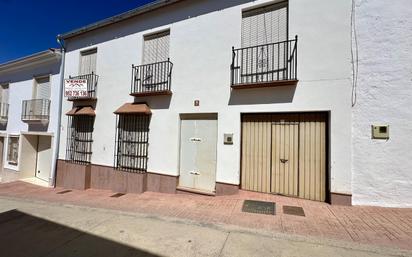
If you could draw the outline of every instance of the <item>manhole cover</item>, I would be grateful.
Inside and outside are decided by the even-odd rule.
[[[117,193],[110,196],[111,197],[118,198],[126,194],[122,193]]]
[[[63,194],[68,193],[73,191],[71,190],[65,190],[63,191],[57,192],[57,194]]]
[[[305,215],[304,211],[302,207],[294,206],[283,206],[283,212],[284,214],[300,216],[305,216]]]
[[[252,200],[245,200],[243,204],[242,211],[245,212],[270,215],[275,215],[275,203],[273,202],[258,201]]]

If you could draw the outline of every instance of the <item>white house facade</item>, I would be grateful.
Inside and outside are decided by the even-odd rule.
[[[49,185],[54,185],[54,168],[58,145],[57,134],[59,130],[59,113],[61,89],[60,73],[61,55],[60,50],[52,49],[48,50],[8,62],[0,65],[1,106],[0,137],[0,182],[8,182],[23,179],[36,179],[43,182],[42,184]]]
[[[359,205],[377,205],[391,207],[412,207],[412,153],[411,149],[412,141],[411,135],[412,129],[412,110],[410,106],[412,102],[412,90],[411,86],[412,76],[412,19],[410,13],[412,2],[407,0],[400,0],[390,4],[380,1],[355,1],[355,24],[356,40],[353,40],[353,47],[357,50],[357,80],[354,97],[352,130],[353,136],[352,152],[353,156],[352,168],[353,174],[352,188],[353,192],[353,203]],[[379,130],[383,130],[381,135]]]
[[[173,193],[184,191],[213,195],[236,193],[238,189],[280,194],[333,203],[350,204],[352,195],[351,98],[352,75],[351,64],[351,2],[338,0],[290,1],[245,0],[231,1],[158,1],[120,15],[59,36],[66,48],[64,78],[87,78],[89,94],[83,98],[63,99],[62,106],[60,147],[56,185],[74,188],[93,188],[110,189],[117,192],[142,192],[147,190]]]

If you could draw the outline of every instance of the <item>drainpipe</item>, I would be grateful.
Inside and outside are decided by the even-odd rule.
[[[57,37],[57,42],[59,43],[61,51],[62,56],[61,60],[60,73],[60,85],[58,97],[58,117],[57,121],[55,138],[54,143],[54,156],[52,162],[52,172],[49,183],[50,186],[56,187],[57,173],[57,162],[59,154],[60,137],[61,129],[62,102],[64,85],[64,81],[65,59],[65,54],[66,50],[64,44],[59,34]]]

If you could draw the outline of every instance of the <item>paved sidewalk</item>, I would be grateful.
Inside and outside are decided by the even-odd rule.
[[[166,217],[153,217],[141,214],[73,205],[63,205],[56,203],[19,199],[5,199],[0,196],[0,256],[15,257],[62,257],[85,256],[92,257],[173,256],[179,257],[192,256],[207,256],[264,257],[268,256],[279,257],[302,257],[306,256],[327,257],[341,257],[354,256],[359,257],[412,256],[410,251],[338,242],[330,240],[311,240],[305,237],[267,234],[223,225],[219,226]]]
[[[210,224],[221,224],[232,225],[276,233],[283,233],[308,237],[332,239],[367,244],[412,250],[412,209],[369,207],[358,206],[354,207],[334,206],[324,203],[273,195],[242,191],[238,195],[214,197],[184,194],[167,194],[148,192],[141,194],[127,194],[118,198],[112,198],[113,192],[101,190],[74,191],[63,194],[56,194],[65,189],[59,188],[54,189],[45,188],[22,182],[0,184],[0,196],[39,200],[60,203],[119,210],[156,216],[172,217]],[[268,215],[245,213],[241,210],[244,199],[250,199],[276,202],[276,216]],[[284,214],[281,208],[285,205],[299,206],[304,208],[306,216],[304,217]]]

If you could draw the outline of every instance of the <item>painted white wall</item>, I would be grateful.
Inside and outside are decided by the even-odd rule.
[[[7,162],[8,142],[8,137],[5,138],[4,151],[3,155],[4,161],[4,169],[13,170],[17,172],[16,178],[24,178],[29,176],[29,172],[21,166],[22,160],[22,156],[25,152],[24,146],[27,146],[27,140],[23,140],[23,136],[20,134],[25,132],[45,134],[52,136],[56,134],[58,126],[58,107],[60,103],[58,101],[58,94],[60,94],[60,59],[54,59],[52,60],[46,60],[17,69],[10,71],[4,71],[0,73],[0,83],[8,82],[9,86],[9,106],[8,121],[6,126],[0,126],[0,133],[10,135],[19,135],[19,158],[18,165],[12,165]],[[50,97],[51,101],[50,106],[50,117],[48,125],[44,127],[39,126],[32,123],[26,123],[21,120],[22,108],[22,100],[31,100],[33,96],[34,80],[34,76],[50,74],[50,84],[51,92]],[[35,174],[34,168],[32,176],[36,175]]]
[[[350,0],[318,0],[306,1],[290,0],[289,18],[290,28],[289,38],[293,38],[296,33],[299,37],[298,48],[298,71],[299,83],[297,87],[288,87],[234,91],[230,91],[231,46],[240,47],[241,17],[242,9],[269,2],[265,0],[254,1],[246,0],[227,1],[209,0],[197,1],[185,1],[111,26],[87,33],[66,41],[68,51],[66,55],[65,76],[77,75],[79,62],[80,51],[97,46],[97,74],[100,76],[97,95],[96,118],[93,136],[93,148],[92,163],[111,166],[114,162],[115,122],[114,111],[125,102],[133,102],[133,97],[129,96],[131,79],[131,64],[141,64],[143,35],[170,27],[170,58],[174,65],[172,76],[172,97],[159,96],[153,97],[143,97],[138,101],[147,101],[153,112],[150,128],[150,137],[148,171],[173,175],[179,175],[179,113],[190,113],[213,112],[218,114],[217,182],[239,184],[240,156],[240,113],[252,112],[330,111],[331,119],[330,154],[331,192],[351,193],[351,164],[350,47]],[[67,117],[63,115],[59,157],[64,160],[67,128]],[[223,133],[234,133],[234,145],[223,145]],[[63,113],[72,108],[72,103],[64,99],[63,103]],[[200,107],[192,106],[195,99],[200,101]]]
[[[384,1],[364,1],[356,0],[356,28],[358,36],[359,62],[359,71],[357,93],[357,102],[353,109],[353,204],[370,205],[412,207],[412,153],[411,149],[412,141],[412,107],[412,89],[411,85],[412,75],[412,20],[411,16],[412,2],[408,0],[393,1],[389,4]],[[371,125],[389,125],[390,140],[371,140]]]

